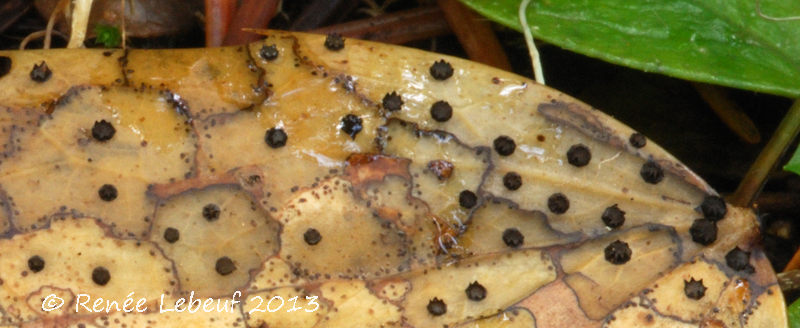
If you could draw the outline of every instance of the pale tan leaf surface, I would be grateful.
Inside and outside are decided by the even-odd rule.
[[[195,50],[63,51],[0,52],[13,61],[10,73],[0,78],[0,135],[3,145],[0,167],[0,326],[99,327],[124,324],[128,327],[601,327],[786,327],[784,305],[774,274],[759,246],[758,222],[752,210],[728,207],[714,241],[705,246],[695,241],[691,226],[704,215],[699,206],[715,191],[652,141],[637,149],[629,139],[635,131],[577,100],[523,78],[460,59],[374,43],[346,39],[344,50],[327,50],[324,36],[268,31],[266,40],[241,47]],[[123,302],[131,291],[151,302],[147,312],[39,311],[42,299],[53,293],[70,302],[82,293]],[[183,312],[160,312],[159,306],[174,309],[181,297],[228,309],[205,312],[192,305]],[[91,136],[95,120],[112,122],[117,134],[103,143]],[[626,213],[623,225],[609,228],[601,216],[614,205]],[[453,65],[452,77],[435,80],[429,67],[443,59]],[[731,267],[725,257],[735,246],[751,254],[741,268]],[[41,61],[47,62],[53,76],[42,82],[31,81],[30,72]],[[450,119],[432,119],[431,106],[443,100],[453,107]],[[583,166],[571,164],[569,152],[580,144],[592,154]],[[107,265],[112,279],[104,286],[91,277],[96,265]],[[494,143],[502,135],[514,140],[515,152],[502,155]],[[646,180],[639,172],[656,162],[664,179]],[[102,200],[97,188],[112,183],[119,192],[114,200]],[[395,91],[402,101],[399,111],[384,107],[384,96]],[[605,253],[616,240],[628,246],[630,257]],[[685,286],[690,279],[702,280],[703,295],[687,292]],[[510,171],[519,175],[521,186],[509,189],[506,176]],[[570,204],[554,206],[550,200],[560,192]],[[262,48],[274,45],[278,58],[262,56]],[[29,261],[39,255],[45,266]],[[97,67],[88,71],[80,63]]]

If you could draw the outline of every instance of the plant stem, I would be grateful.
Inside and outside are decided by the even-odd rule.
[[[232,19],[236,11],[237,1],[233,0],[206,0],[205,3],[206,20],[205,24],[206,30],[206,47],[217,47],[221,46],[226,35]]]
[[[779,159],[785,152],[789,145],[796,137],[800,131],[800,99],[795,101],[769,141],[747,173],[734,194],[731,199],[731,203],[736,206],[745,207],[751,206],[756,196],[762,189],[768,175],[777,164]]]
[[[537,82],[543,85],[545,84],[541,62],[539,53],[535,45],[530,27],[527,21],[527,8],[532,0],[523,0],[520,5],[518,11],[519,20],[522,28],[529,51],[529,54],[531,58],[535,79]]]

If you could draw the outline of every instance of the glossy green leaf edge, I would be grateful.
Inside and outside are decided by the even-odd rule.
[[[784,170],[792,172],[797,174],[800,175],[800,145],[795,151],[793,155],[790,159],[788,163],[784,166]],[[800,309],[798,309],[798,314],[800,317]],[[798,328],[799,326],[800,328],[800,322],[799,324]]]
[[[800,328],[800,300],[793,302],[787,309],[788,315],[789,327],[792,328]]]
[[[684,79],[705,82],[795,98],[800,97],[800,20],[777,21],[764,18],[756,14],[756,0],[653,0],[631,1],[607,0],[533,0],[527,10],[527,18],[533,34],[537,38],[575,52],[646,71],[664,74]],[[518,11],[521,0],[460,0],[490,19],[517,30],[522,28],[518,18]],[[794,0],[761,0],[761,11],[766,15],[780,17],[800,15],[800,8]]]

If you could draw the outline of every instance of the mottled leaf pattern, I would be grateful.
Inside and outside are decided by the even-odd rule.
[[[196,50],[65,51],[0,52],[12,67],[0,80],[0,136],[4,143],[0,160],[0,326],[101,327],[111,325],[134,327],[234,326],[267,327],[768,327],[786,327],[783,300],[773,272],[758,244],[758,224],[752,211],[728,206],[724,218],[702,227],[707,246],[695,242],[701,203],[716,192],[668,153],[625,126],[570,97],[520,77],[460,59],[374,43],[346,39],[344,48],[330,50],[323,36],[268,31],[266,40],[243,47]],[[143,313],[73,311],[88,296],[123,303],[127,297],[147,299]],[[32,81],[29,70],[44,60],[53,73],[47,82]],[[52,294],[64,299],[69,308],[43,312],[40,302]],[[732,268],[725,256],[736,247],[750,255]],[[158,313],[160,308],[197,308],[199,298],[213,310]],[[92,130],[102,120],[114,125],[114,136]],[[265,46],[279,55],[260,56]],[[617,216],[611,225],[603,216],[607,212]]]

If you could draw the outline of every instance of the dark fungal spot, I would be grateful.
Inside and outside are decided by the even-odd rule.
[[[516,148],[516,145],[514,140],[507,136],[501,135],[495,139],[493,143],[495,151],[502,156],[509,156],[513,154]]]
[[[715,221],[718,221],[724,218],[727,213],[727,209],[725,201],[722,197],[708,195],[701,204],[700,208],[705,218]]]
[[[389,111],[399,111],[404,103],[401,98],[397,93],[393,91],[392,93],[387,93],[384,97],[382,101],[383,108]]]
[[[472,208],[477,205],[477,201],[478,201],[477,195],[473,192],[469,190],[464,190],[460,192],[459,197],[459,204],[460,206],[468,209]]]
[[[114,137],[116,130],[113,125],[105,120],[96,121],[95,122],[92,128],[92,137],[96,140],[102,142],[108,141]]]
[[[92,279],[94,283],[101,286],[105,286],[110,280],[110,273],[106,268],[102,267],[97,267],[93,270],[92,275]]]
[[[696,280],[692,277],[690,281],[683,280],[685,284],[684,289],[685,294],[689,299],[697,300],[701,299],[704,295],[707,288],[703,284],[702,279]]]
[[[702,245],[707,246],[713,243],[717,238],[718,229],[715,221],[707,219],[696,219],[689,230],[693,241]]]
[[[352,114],[348,114],[342,118],[341,123],[341,130],[349,135],[354,140],[356,136],[363,128],[362,124],[363,122],[361,118]]]
[[[108,202],[115,200],[118,196],[118,192],[115,186],[114,186],[110,184],[105,184],[98,190],[98,194],[101,199]]]
[[[509,190],[514,191],[519,189],[522,185],[522,179],[520,175],[518,173],[514,172],[509,172],[504,175],[503,180],[503,185]]]
[[[548,208],[552,213],[557,214],[562,214],[566,213],[569,209],[570,205],[570,201],[564,194],[560,193],[554,193],[549,197],[547,202]]]
[[[273,45],[267,46],[266,45],[262,46],[262,47],[259,52],[259,56],[264,59],[269,61],[274,60],[278,57],[279,53],[277,47],[274,43]]]
[[[447,61],[441,60],[434,63],[430,68],[430,73],[433,78],[437,80],[445,80],[449,78],[453,75],[454,71],[452,66]]]
[[[208,222],[212,222],[218,220],[220,216],[221,212],[220,208],[215,204],[210,203],[203,207],[202,211],[202,215]]]
[[[502,238],[504,243],[509,247],[513,248],[517,248],[521,246],[524,242],[524,235],[516,228],[507,228],[503,233]]]
[[[0,78],[1,78],[10,72],[12,61],[10,57],[4,56],[0,56]]]
[[[427,306],[427,309],[430,314],[434,316],[440,316],[446,313],[447,311],[447,305],[441,300],[435,297],[431,300],[429,300],[429,302]]]
[[[230,258],[226,256],[220,258],[216,261],[215,268],[218,274],[222,276],[226,276],[232,273],[236,270],[236,266]]]
[[[312,246],[317,244],[321,241],[322,237],[318,230],[317,230],[313,228],[309,228],[304,234],[303,236],[304,240],[307,244]]]
[[[606,208],[603,213],[601,217],[602,221],[610,228],[616,228],[620,227],[624,224],[625,220],[625,212],[619,209],[618,205],[616,204]]]
[[[265,141],[270,148],[276,149],[285,146],[288,140],[288,136],[284,130],[280,128],[274,127],[267,130],[265,134]]]
[[[646,138],[640,133],[637,132],[632,134],[629,138],[629,142],[633,147],[637,148],[641,148],[645,146],[646,144]]]
[[[338,51],[344,48],[345,44],[345,41],[340,34],[334,33],[327,35],[325,42],[324,43],[324,44],[327,49],[333,51]]]
[[[664,171],[660,165],[653,161],[648,161],[641,167],[640,174],[644,181],[651,184],[656,184],[660,182],[664,179]]]
[[[431,116],[435,121],[440,122],[446,122],[452,118],[453,111],[452,107],[448,102],[440,100],[434,103],[431,107],[430,112]]]
[[[46,82],[52,76],[52,72],[43,60],[40,65],[34,64],[34,66],[30,73],[30,78],[34,81],[40,83]]]
[[[726,254],[725,258],[726,260],[726,264],[731,268],[737,271],[743,271],[749,273],[755,272],[754,267],[749,263],[751,254],[750,252],[747,252],[741,249],[738,246]]]
[[[476,301],[481,301],[486,298],[487,294],[487,290],[480,284],[476,281],[475,281],[469,285],[465,291],[469,300]]]
[[[43,258],[37,255],[33,256],[28,259],[28,267],[33,273],[37,273],[43,270],[45,266],[45,262]]]
[[[591,158],[591,153],[589,149],[585,145],[581,144],[578,144],[571,146],[567,152],[567,157],[568,163],[576,167],[581,167],[585,166],[590,162]]]
[[[166,241],[171,244],[176,242],[179,240],[180,234],[178,230],[174,228],[170,227],[168,227],[165,231],[163,236]]]
[[[611,243],[606,247],[604,251],[605,255],[605,259],[609,262],[615,265],[621,265],[627,263],[631,258],[632,252],[627,243],[618,240]]]

